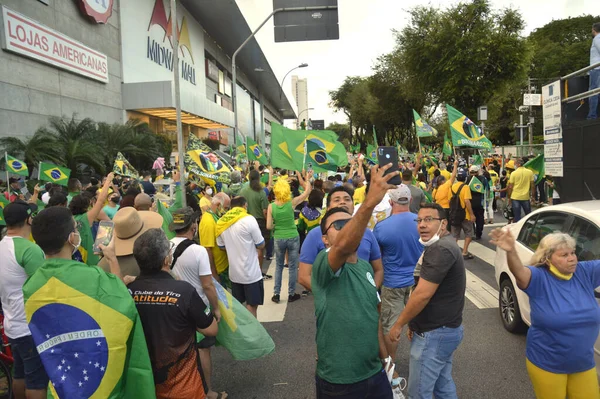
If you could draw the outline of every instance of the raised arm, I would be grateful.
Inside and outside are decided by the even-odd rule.
[[[457,175],[458,165],[458,160],[455,160],[453,166],[453,171],[451,175],[450,181],[450,185],[452,185],[453,184],[455,180]]]
[[[91,226],[98,217],[105,203],[108,196],[108,191],[112,184],[112,181],[114,177],[114,173],[112,172],[108,174],[108,175],[104,183],[103,187],[101,191],[98,195],[98,197],[95,204],[91,210],[87,212],[88,221]]]
[[[305,177],[305,179],[302,179],[301,174],[297,175],[303,184],[304,190],[304,192],[299,196],[292,199],[292,207],[295,208],[307,199],[312,189],[311,182],[310,184],[310,179],[312,176],[312,172],[309,172]]]
[[[490,232],[491,242],[506,252],[508,266],[511,272],[515,277],[518,287],[523,290],[527,288],[531,280],[531,270],[523,265],[515,248],[515,239],[509,229],[504,229],[498,228]]]

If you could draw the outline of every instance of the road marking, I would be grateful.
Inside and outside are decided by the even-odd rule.
[[[469,246],[469,252],[475,256],[479,258],[493,267],[494,267],[496,252],[493,250],[483,245],[476,242],[477,241],[472,241]],[[458,244],[460,248],[464,248],[464,241],[459,239]]]
[[[498,308],[498,301],[499,295],[498,291],[486,283],[474,274],[468,270],[466,270],[467,285],[465,295],[472,303],[480,309]]]
[[[271,301],[271,298],[273,294],[275,282],[275,276],[276,262],[274,258],[267,272],[266,273],[273,276],[273,278],[268,280],[264,280],[264,305],[258,307],[257,318],[261,323],[270,322],[280,322],[284,320],[286,309],[288,304],[287,299],[287,295],[289,276],[289,269],[285,267],[282,276],[282,281],[281,290],[284,295],[280,295],[281,300],[278,304]]]

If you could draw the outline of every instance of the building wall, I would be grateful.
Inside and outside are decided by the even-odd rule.
[[[109,83],[102,83],[39,61],[0,49],[0,137],[14,136],[19,137],[31,136],[39,127],[47,125],[49,116],[63,116],[70,117],[75,113],[78,120],[89,117],[97,121],[112,123],[122,122],[124,118],[121,96],[121,67],[119,6],[120,0],[115,0],[112,15],[106,25],[96,24],[83,15],[74,0],[53,0],[46,5],[36,0],[1,0],[1,4],[18,13],[22,14],[87,46],[106,55],[108,59]]]
[[[298,115],[297,128],[299,128],[300,123],[304,118],[307,122],[310,117],[309,112],[308,97],[307,78],[301,79],[296,76],[292,76],[292,92],[295,101],[298,108]]]

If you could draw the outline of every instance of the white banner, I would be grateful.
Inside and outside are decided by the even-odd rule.
[[[557,81],[542,88],[543,120],[545,169],[546,174],[555,177],[563,177],[563,145],[561,115],[562,117],[561,99],[561,90],[560,81]]]
[[[4,31],[2,47],[9,51],[17,53],[37,60],[105,83],[109,81],[107,56],[84,45],[23,15],[2,6]]]

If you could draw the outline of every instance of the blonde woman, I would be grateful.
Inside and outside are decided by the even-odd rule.
[[[594,289],[600,285],[600,260],[578,262],[575,252],[575,240],[567,234],[556,232],[543,237],[530,262],[532,266],[524,267],[520,260],[515,248],[515,240],[508,229],[497,229],[491,232],[492,242],[506,252],[509,269],[515,277],[518,286],[529,296],[531,308],[531,326],[528,332],[526,348],[526,364],[537,399],[600,399],[599,387],[594,360],[594,345],[600,330],[600,308],[595,300]]]
[[[304,181],[304,192],[299,196],[292,199],[291,189],[287,179],[278,179],[274,186],[273,190],[275,197],[275,201],[268,206],[267,213],[267,229],[273,230],[274,243],[276,256],[276,267],[273,302],[279,303],[285,257],[286,251],[288,256],[289,275],[288,296],[288,302],[293,302],[301,298],[300,294],[295,292],[296,285],[300,246],[300,239],[294,216],[294,209],[300,204],[305,201],[311,191],[310,179],[311,175],[309,174]]]

